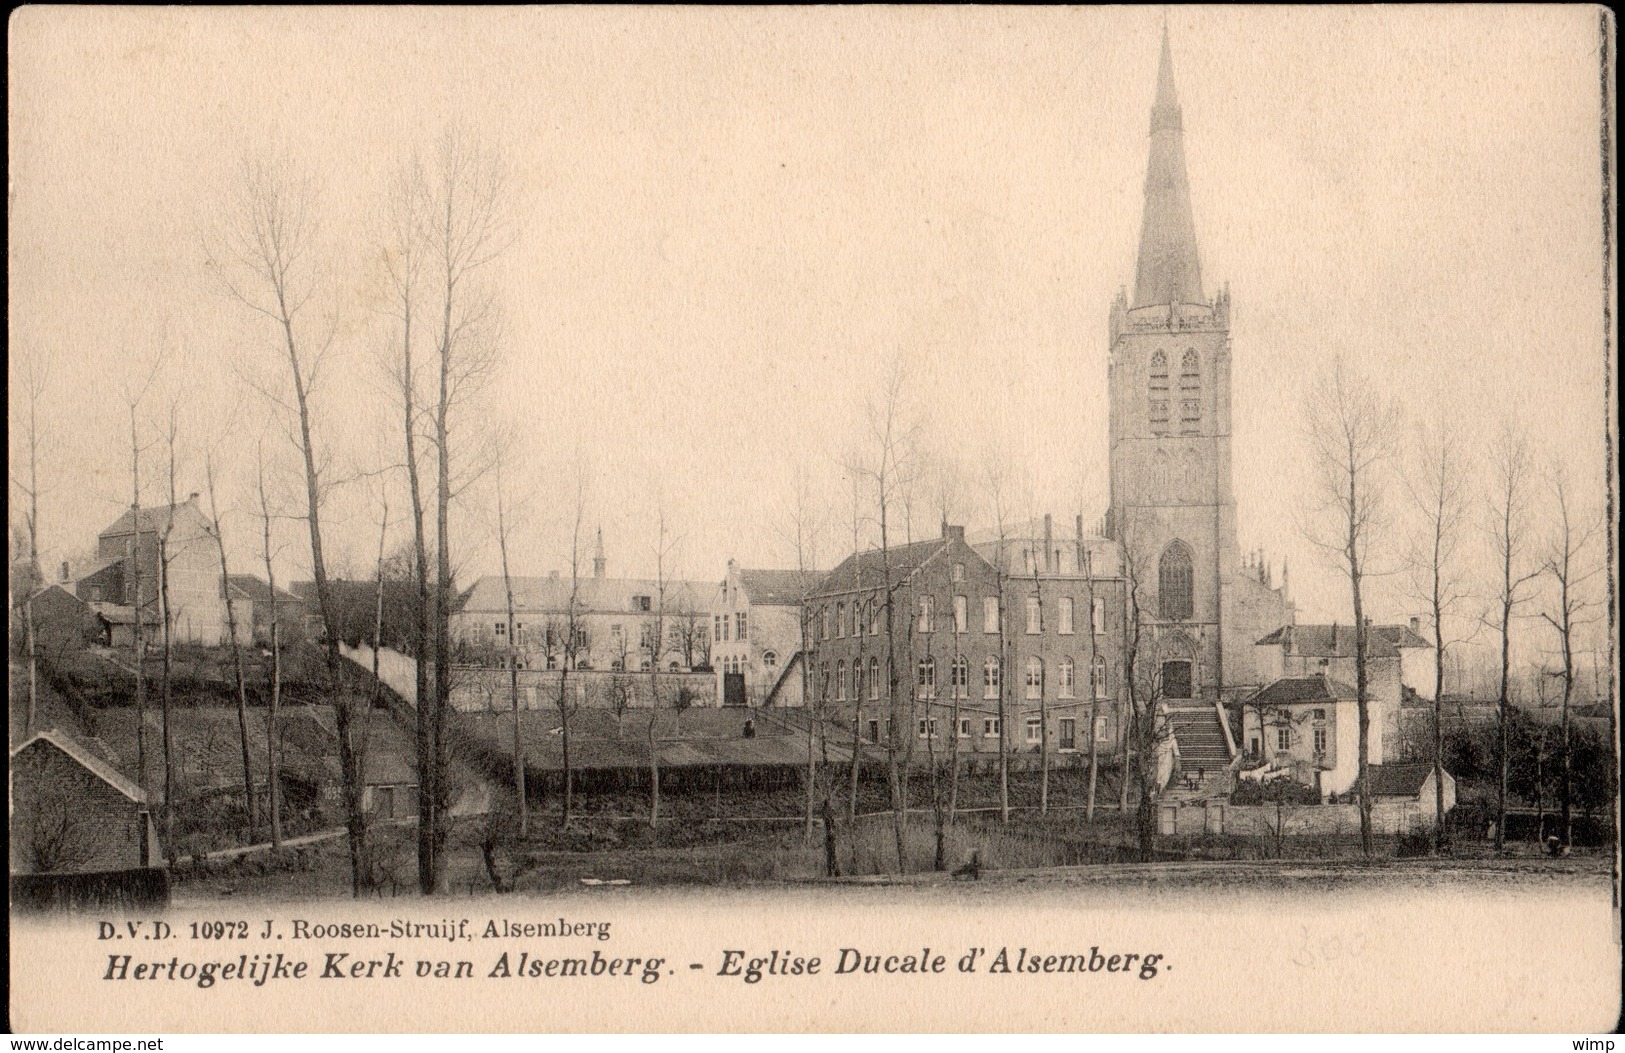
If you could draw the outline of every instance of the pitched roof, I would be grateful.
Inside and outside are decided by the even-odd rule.
[[[186,501],[171,505],[145,507],[140,510],[140,524],[139,529],[141,533],[162,533],[169,525],[172,520],[188,515],[196,517],[206,531],[210,529],[207,520],[198,508],[196,495],[192,495]],[[101,537],[135,533],[135,509],[126,509],[122,515],[110,526],[101,532]]]
[[[895,585],[908,579],[928,561],[951,544],[951,538],[935,538],[891,548],[884,553],[878,548],[850,555],[812,589],[809,595],[825,596],[880,588],[886,579],[886,569],[889,564],[891,583]]]
[[[65,754],[120,793],[134,802],[142,804],[146,803],[146,795],[138,785],[112,768],[89,749],[55,728],[38,732],[22,744],[11,751],[10,757],[14,758],[37,743],[47,743]]]
[[[1298,703],[1331,702],[1356,698],[1356,690],[1346,684],[1323,675],[1292,677],[1278,679],[1257,692],[1250,701],[1262,705],[1282,705]]]
[[[1423,648],[1433,646],[1431,642],[1406,625],[1372,625],[1372,631],[1387,638],[1398,648]]]
[[[100,602],[92,602],[87,605],[101,618],[111,624],[135,624],[135,609],[131,606]],[[142,620],[144,624],[157,625],[161,623],[159,612],[150,603],[143,608]]]
[[[655,580],[582,577],[577,580],[577,610],[586,613],[653,613],[660,594],[659,583]],[[528,576],[511,578],[516,612],[564,612],[569,607],[572,580],[562,577]],[[665,610],[668,615],[710,610],[715,584],[710,582],[668,580],[665,584]],[[491,575],[477,579],[460,608],[464,611],[506,611],[507,600],[503,576]],[[647,612],[634,605],[633,598],[639,596],[649,596],[651,606]]]
[[[271,596],[271,587],[267,582],[252,574],[233,574],[228,576],[228,581],[252,602],[269,604]],[[295,605],[301,602],[299,597],[279,587],[275,591],[277,604]]]
[[[768,569],[741,569],[737,571],[740,582],[752,604],[794,606],[799,605],[808,593],[818,586],[823,577],[820,573],[808,571]]]
[[[1434,769],[1430,762],[1415,763],[1395,763],[1375,764],[1368,767],[1371,795],[1376,796],[1392,796],[1415,797],[1420,791],[1424,782]]]
[[[1354,657],[1356,640],[1352,624],[1309,624],[1299,623],[1282,626],[1256,642],[1260,645],[1283,645],[1293,654],[1323,657]],[[1429,646],[1427,642],[1414,634],[1406,626],[1372,625],[1367,635],[1369,657],[1394,658],[1399,656],[1401,647]]]

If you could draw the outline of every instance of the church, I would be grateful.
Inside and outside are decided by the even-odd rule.
[[[1356,781],[1358,748],[1351,666],[1353,627],[1297,625],[1284,564],[1278,585],[1262,554],[1240,551],[1232,476],[1231,301],[1227,286],[1209,297],[1203,284],[1170,44],[1164,28],[1151,121],[1143,216],[1132,297],[1122,289],[1111,306],[1108,325],[1109,501],[1105,532],[1118,548],[1128,618],[1140,625],[1137,684],[1165,707],[1173,735],[1168,766],[1185,774],[1186,789],[1196,797],[1221,787],[1233,759],[1244,752],[1255,771],[1291,776],[1326,793],[1346,793]],[[1423,686],[1412,668],[1429,645],[1413,624],[1370,627],[1373,661],[1371,760],[1377,766],[1400,749],[1398,723],[1402,695]]]
[[[1143,216],[1133,292],[1119,291],[1109,313],[1109,507],[1105,530],[1119,546],[1132,604],[1142,627],[1141,650],[1155,653],[1151,672],[1158,696],[1168,699],[1232,698],[1261,686],[1253,655],[1255,642],[1291,619],[1285,580],[1277,587],[1260,560],[1244,560],[1238,544],[1231,450],[1231,307],[1228,287],[1210,298],[1204,290],[1169,41],[1165,29],[1151,117]]]

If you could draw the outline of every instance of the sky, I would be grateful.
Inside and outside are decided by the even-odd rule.
[[[590,475],[587,529],[602,528],[611,574],[653,575],[662,511],[677,576],[719,580],[729,557],[757,567],[795,564],[785,536],[799,474],[830,523],[818,556],[825,566],[850,547],[851,492],[840,466],[866,442],[864,406],[902,362],[905,406],[937,459],[958,466],[949,515],[978,527],[991,521],[984,469],[996,461],[1021,480],[1016,511],[1096,522],[1106,509],[1106,312],[1133,272],[1160,32],[1168,20],[1206,293],[1231,287],[1235,489],[1241,545],[1286,561],[1305,617],[1346,617],[1346,587],[1305,537],[1305,392],[1335,354],[1404,408],[1404,450],[1426,421],[1461,433],[1476,452],[1511,421],[1600,513],[1604,478],[1603,228],[1597,9],[1557,6],[1492,8],[214,9],[24,8],[12,14],[9,61],[11,468],[19,474],[20,360],[46,362],[40,534],[48,565],[84,554],[130,498],[129,394],[161,350],[166,363],[141,409],[146,493],[166,493],[158,424],[178,404],[178,495],[202,489],[204,451],[214,450],[231,558],[245,564],[258,552],[251,490],[255,447],[270,449],[279,503],[292,508],[297,465],[275,412],[244,378],[275,375],[276,332],[225,296],[204,271],[200,234],[221,220],[240,158],[274,150],[317,179],[322,259],[342,321],[313,410],[338,487],[326,530],[340,570],[364,574],[377,545],[381,495],[388,494],[400,540],[401,479],[367,474],[399,457],[378,357],[391,333],[376,307],[376,216],[391,170],[454,123],[505,157],[516,238],[486,276],[502,308],[501,368],[465,423],[511,431],[512,571],[567,570],[575,468]],[[468,489],[452,525],[463,577],[498,571],[490,480]],[[1397,619],[1416,607],[1394,574],[1376,583],[1380,613]],[[297,524],[278,523],[282,573],[303,577]],[[1396,483],[1389,550],[1395,566],[1409,525]],[[1468,562],[1484,570],[1484,538],[1476,531]],[[912,529],[934,534],[936,509]]]

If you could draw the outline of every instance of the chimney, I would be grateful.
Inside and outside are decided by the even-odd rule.
[[[1338,644],[1338,623],[1334,621],[1331,627],[1331,649],[1335,655]]]
[[[1054,555],[1052,525],[1052,516],[1047,512],[1044,516],[1044,540],[1045,544],[1043,565],[1046,573],[1054,572]]]
[[[70,581],[70,565],[68,561],[64,560],[60,566],[60,580],[65,583]]]
[[[727,565],[728,575],[730,580],[736,577],[738,570],[738,564],[736,559],[730,558]]]
[[[1420,636],[1421,620],[1419,616],[1412,616],[1409,620],[1409,626],[1412,633]]]
[[[187,499],[187,503],[196,505],[198,502],[199,496],[199,492],[191,492]]]
[[[558,580],[560,576],[560,572],[556,569],[552,569],[549,574],[550,579],[554,580]]]
[[[965,535],[965,529],[963,525],[951,525],[944,521],[942,525],[942,538],[946,541],[955,541],[963,543]]]

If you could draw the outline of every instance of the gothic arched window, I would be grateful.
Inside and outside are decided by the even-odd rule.
[[[1180,379],[1180,415],[1182,431],[1193,432],[1199,428],[1201,413],[1200,384],[1200,365],[1198,353],[1193,349],[1188,349],[1182,359]]]
[[[989,656],[984,663],[983,676],[984,686],[983,699],[994,699],[999,697],[1001,676],[1000,661],[996,656]]]
[[[868,694],[870,700],[878,700],[881,680],[880,675],[878,659],[871,656],[868,665],[868,675],[869,683]]]
[[[1057,666],[1057,691],[1060,698],[1074,698],[1075,666],[1072,658],[1068,656],[1063,658]]]
[[[1160,558],[1158,570],[1158,595],[1160,616],[1166,620],[1187,620],[1193,616],[1193,572],[1190,551],[1184,543],[1176,540],[1169,545]]]
[[[1167,432],[1169,424],[1169,369],[1166,355],[1159,349],[1152,356],[1150,362],[1148,391],[1150,428],[1153,433],[1162,434]]]
[[[844,660],[836,663],[835,679],[836,693],[836,697],[837,701],[844,701],[846,697],[847,676],[845,663]]]
[[[954,657],[952,665],[951,680],[953,697],[957,699],[967,698],[968,692],[969,664],[963,655]]]

